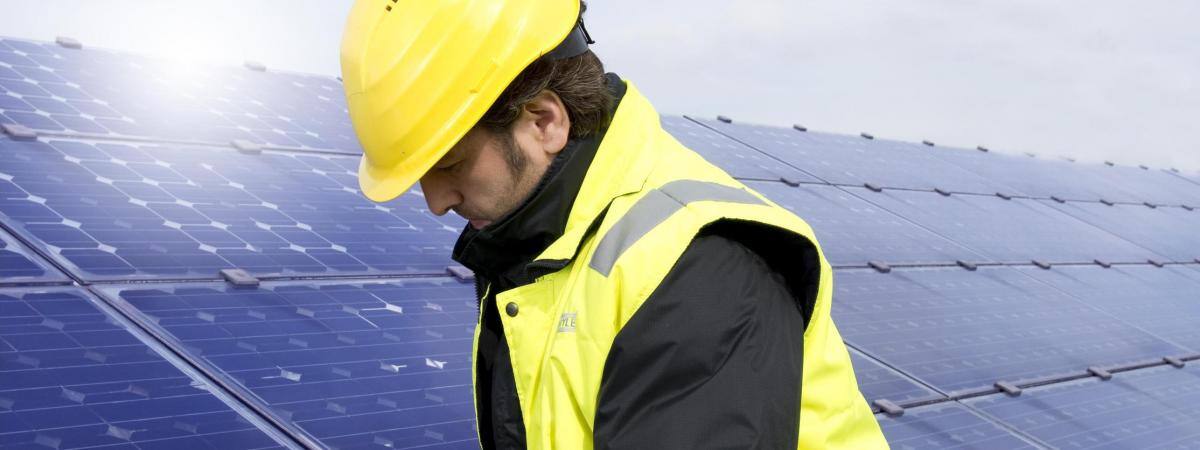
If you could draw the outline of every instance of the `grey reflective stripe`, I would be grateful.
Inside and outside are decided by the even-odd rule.
[[[715,201],[745,204],[765,204],[762,200],[745,190],[709,182],[693,180],[678,180],[669,183],[644,195],[602,238],[590,262],[589,266],[603,275],[608,276],[619,257],[645,235],[689,203],[704,201]]]

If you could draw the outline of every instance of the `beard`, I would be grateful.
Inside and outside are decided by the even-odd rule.
[[[537,171],[527,155],[510,132],[504,131],[492,134],[510,175],[506,181],[490,188],[487,196],[489,199],[488,204],[461,204],[454,208],[455,213],[470,220],[487,222],[486,226],[505,218],[522,205],[535,189],[546,169]]]

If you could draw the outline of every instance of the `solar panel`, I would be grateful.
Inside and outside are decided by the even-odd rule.
[[[905,219],[867,202],[852,194],[862,194],[867,189],[803,184],[795,188],[779,182],[765,182],[747,181],[748,186],[803,218],[812,226],[828,260],[837,266],[864,266],[870,261],[885,261],[890,264],[951,263],[959,259],[976,261],[986,259],[980,255],[920,227]]]
[[[0,41],[0,61],[9,65],[0,72],[0,117],[42,131],[224,143],[237,139],[277,147],[319,149],[357,154],[361,152],[347,115],[342,86],[334,78],[273,72],[259,72],[237,67],[200,66],[92,48],[68,49],[51,44],[5,39]]]
[[[1075,163],[1062,160],[1035,158],[1027,156],[953,148],[940,148],[932,154],[940,159],[968,170],[994,182],[1013,188],[1015,192],[1004,192],[1008,194],[1044,198],[1057,197],[1069,200],[1096,201],[1103,199],[1114,202],[1127,202],[1140,203],[1144,200],[1117,187],[1098,170],[1104,167],[1095,164]]]
[[[9,284],[19,284],[35,282],[58,282],[67,281],[66,277],[48,263],[16,241],[13,237],[4,231],[0,229],[0,285]],[[0,192],[6,192],[11,185],[0,179]]]
[[[785,179],[792,183],[821,183],[818,179],[759,151],[729,138],[684,117],[676,116],[662,116],[661,121],[663,128],[686,146],[735,177],[746,179],[781,180]]]
[[[955,267],[895,268],[885,275],[869,269],[838,270],[832,314],[846,341],[883,362],[945,393],[958,394],[991,389],[995,381],[1024,382],[1083,372],[1089,367],[1154,360],[1187,352],[1008,267],[980,267],[974,272]]]
[[[1091,166],[1098,174],[1100,178],[1106,181],[1109,185],[1126,193],[1137,202],[1147,202],[1159,205],[1189,205],[1195,207],[1200,207],[1200,190],[1195,185],[1161,170],[1117,165],[1109,166]]]
[[[1116,235],[1174,261],[1190,262],[1200,256],[1200,233],[1195,232],[1200,229],[1200,211],[1189,211],[1183,208],[1173,207],[1160,207],[1152,208],[1142,205],[1130,205],[1116,204],[1111,206],[1097,203],[1077,202],[1059,203],[1046,200],[1047,204],[1076,218]]]
[[[1149,259],[1164,259],[1160,255],[1069,216],[1036,200],[1017,198],[1007,200],[996,196],[962,195],[943,196],[938,194],[916,191],[886,190],[882,192],[866,192],[862,197],[871,202],[953,241],[997,261],[1006,262],[1028,263],[1032,260],[1051,262],[1090,262],[1096,258],[1108,261],[1143,262]]]
[[[1187,348],[1196,353],[1200,353],[1200,327],[1196,327],[1200,314],[1200,272],[1185,266],[1167,266],[1160,268],[1150,265],[1127,265],[1105,269],[1098,266],[1057,266],[1050,270],[1021,270],[1027,274],[1080,299],[1090,306],[1106,312],[1123,321],[1148,331],[1155,336]]]
[[[859,137],[800,131],[776,127],[730,123],[696,118],[701,123],[831,183],[851,185],[861,185],[868,183],[879,186],[930,190],[941,189],[953,192],[970,192],[991,194],[1000,191],[1011,191],[1007,187],[988,180],[934,157],[933,150],[919,144],[880,140],[870,140]]]
[[[998,395],[964,400],[969,405],[1023,433],[1030,435],[1056,448],[1123,449],[1167,449],[1200,448],[1200,371],[1193,366],[1181,369],[1165,366],[1157,368],[1115,374],[1109,382],[1094,378],[1027,389],[1019,397],[1013,398]]]
[[[891,447],[898,450],[933,449],[1037,449],[1028,440],[985,418],[956,402],[943,402],[917,408],[906,409],[903,415],[896,418],[883,415],[876,416]]]
[[[264,282],[259,288],[241,289],[220,283],[104,286],[101,293],[142,319],[169,344],[225,378],[233,381],[244,396],[269,408],[275,416],[328,447],[355,448],[376,445],[401,448],[438,444],[465,446],[476,439],[472,401],[470,351],[477,309],[472,286],[447,278],[415,278],[382,282]]]
[[[269,435],[258,428],[262,420],[247,421],[247,412],[231,407],[233,400],[212,394],[211,386],[163,355],[170,354],[129,331],[129,327],[105,312],[96,299],[78,288],[0,288],[0,419],[0,447],[61,449],[106,446],[110,448],[202,448],[254,449],[282,447]]]
[[[428,213],[424,200],[414,191],[384,205],[370,203],[356,189],[357,157],[275,152],[244,154],[233,149],[100,143],[66,140],[23,142],[0,139],[0,175],[16,188],[0,199],[0,217],[19,233],[39,242],[50,255],[77,275],[88,280],[216,278],[220,268],[242,268],[256,275],[441,274],[450,262],[449,255],[463,222],[458,217],[436,218]]]
[[[919,384],[896,370],[890,368],[852,348],[848,348],[860,391],[869,403],[882,399],[898,404],[906,402],[945,398],[940,393]]]

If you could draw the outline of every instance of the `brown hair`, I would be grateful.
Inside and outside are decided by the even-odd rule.
[[[609,111],[614,100],[612,93],[607,88],[603,64],[592,51],[588,50],[578,56],[557,60],[543,56],[524,69],[508,86],[479,121],[477,125],[493,132],[509,132],[524,106],[545,89],[556,93],[565,106],[571,123],[569,137],[573,139],[597,134],[608,125]],[[581,16],[586,9],[585,2],[581,7]]]

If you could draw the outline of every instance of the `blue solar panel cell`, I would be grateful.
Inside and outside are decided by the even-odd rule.
[[[885,275],[868,269],[840,270],[837,275],[833,315],[847,342],[892,367],[950,395],[989,389],[997,381],[1024,382],[1082,372],[1088,367],[1154,360],[1187,352],[1009,267],[981,267],[974,271],[945,267],[941,268],[895,268]]]
[[[9,64],[8,72],[0,73],[0,97],[5,93],[20,95],[26,104],[34,104],[38,111],[54,114],[49,117],[38,114],[12,114],[8,107],[0,105],[1,112],[11,121],[40,130],[224,143],[237,138],[271,146],[321,149],[356,154],[361,150],[348,119],[341,84],[333,78],[274,72],[256,72],[242,68],[187,66],[173,62],[89,48],[79,50],[65,49],[54,45],[5,39],[6,46],[0,46],[0,61]],[[14,45],[37,52],[16,53]],[[29,111],[18,104],[18,111]]]
[[[1051,270],[1021,269],[1025,273],[1081,300],[1090,306],[1108,313],[1163,339],[1187,348],[1193,353],[1200,353],[1200,328],[1196,327],[1200,312],[1200,272],[1186,266],[1167,266],[1160,268],[1149,265],[1127,265],[1105,269],[1098,266],[1058,266]]]
[[[1025,434],[1030,435],[1055,448],[1124,449],[1181,449],[1200,448],[1200,370],[1190,366],[1182,370],[1168,366],[1115,374],[1109,382],[1093,378],[1027,389],[1019,397],[1013,398],[1000,395],[963,400],[966,404]]]
[[[477,310],[472,286],[449,278],[409,278],[383,282],[272,282],[253,289],[240,289],[216,283],[102,287],[103,293],[159,331],[167,342],[219,375],[233,381],[245,395],[323,445],[344,448],[373,444],[397,447],[474,442],[471,390],[470,348]]]
[[[268,152],[244,155],[230,148],[162,147],[149,145],[93,144],[78,141],[24,142],[0,140],[0,150],[9,156],[0,161],[0,177],[7,178],[6,195],[0,199],[0,216],[19,232],[39,242],[56,259],[78,275],[89,280],[154,278],[216,278],[220,268],[242,268],[259,275],[443,273],[462,222],[458,217],[437,218],[428,213],[425,202],[415,191],[386,204],[373,204],[356,191],[356,157]]]
[[[188,448],[276,448],[281,445],[209,391],[209,385],[185,373],[125,328],[122,323],[105,314],[95,298],[76,288],[12,288],[0,290],[0,424],[0,447],[23,448],[40,446],[58,449],[125,445],[134,448],[153,448],[170,445],[184,445]]]
[[[1174,261],[1191,262],[1200,257],[1200,233],[1194,232],[1200,229],[1200,211],[1192,210],[1176,207],[1160,207],[1152,208],[1142,205],[1132,205],[1116,204],[1111,206],[1095,203],[1070,202],[1061,204],[1056,202],[1045,201],[1052,207],[1097,227],[1105,230]]]
[[[759,151],[718,133],[685,117],[677,116],[662,116],[662,127],[686,146],[735,177],[746,179],[778,180],[785,179],[793,183],[803,182],[810,183],[821,183],[818,179]]]
[[[905,402],[944,398],[944,396],[918,383],[897,371],[886,366],[850,347],[849,351],[860,390],[869,403],[881,399],[887,400],[897,404]]]
[[[696,119],[701,123],[831,183],[850,185],[861,185],[868,183],[879,186],[929,190],[940,189],[955,192],[993,193],[1012,190],[1005,186],[995,183],[934,157],[933,150],[919,144],[882,140],[870,140],[859,137],[812,132],[802,132],[792,129],[757,125],[731,124],[705,119]]]
[[[859,198],[866,189],[805,184],[795,188],[779,182],[766,182],[748,181],[748,186],[803,218],[812,226],[831,264],[842,266],[864,266],[870,261],[884,261],[890,264],[951,263],[957,260],[981,261],[986,259],[980,255],[924,229],[903,218],[871,204]]]
[[[943,196],[938,194],[915,191],[886,190],[882,192],[867,192],[862,195],[864,199],[990,258],[1001,262],[1028,263],[1033,259],[1048,262],[1090,262],[1095,259],[1117,262],[1144,262],[1148,259],[1164,259],[1162,256],[1067,215],[1037,200],[1017,198],[1006,200],[996,196],[962,195]]]
[[[22,245],[4,231],[0,229],[0,285],[11,284],[23,284],[37,282],[62,282],[68,279],[51,265]],[[5,195],[9,188],[1,186],[7,182],[0,178],[0,195]]]
[[[878,420],[884,434],[892,448],[900,450],[931,449],[1039,449],[1028,440],[985,418],[956,402],[944,402],[921,407],[907,409],[902,416],[894,417],[879,415]]]

